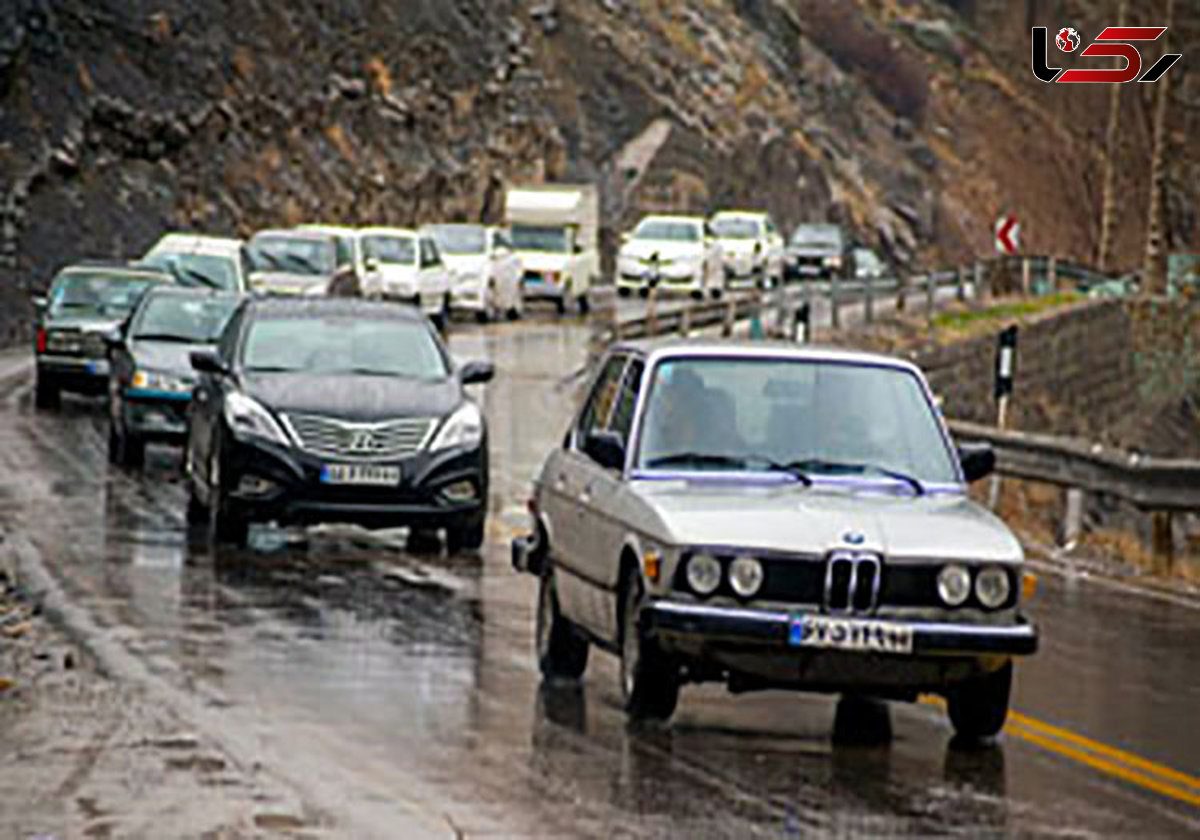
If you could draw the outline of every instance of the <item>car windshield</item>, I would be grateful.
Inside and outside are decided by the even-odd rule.
[[[374,258],[383,264],[406,265],[415,265],[417,251],[415,238],[407,236],[381,235],[363,236],[362,243],[363,254],[367,258]]]
[[[485,228],[481,226],[467,225],[445,225],[443,226],[432,226],[430,230],[440,249],[444,254],[459,255],[474,255],[483,254],[486,250],[487,237]]]
[[[806,247],[826,249],[840,252],[842,248],[842,237],[840,228],[835,226],[819,225],[798,227],[793,235],[792,244]]]
[[[701,240],[699,226],[691,222],[662,220],[645,220],[638,225],[633,234],[633,239],[644,240],[682,242],[696,242]]]
[[[171,274],[180,285],[214,288],[230,291],[238,290],[237,260],[232,257],[210,254],[182,253],[160,251],[149,255],[141,262]]]
[[[511,229],[511,239],[514,249],[522,251],[532,251],[554,253],[567,253],[569,249],[569,239],[567,227],[546,227],[517,225]]]
[[[679,358],[656,365],[646,404],[637,460],[638,468],[709,471],[791,469],[809,475],[903,475],[924,483],[954,483],[959,478],[934,410],[916,376],[904,369],[877,365],[780,359]]]
[[[242,361],[247,372],[298,372],[328,375],[349,374],[404,377],[422,379],[444,379],[448,374],[447,364],[430,331],[421,321],[394,318],[370,318],[271,317],[257,320],[249,327],[244,346]]]
[[[854,252],[854,258],[856,266],[859,270],[873,271],[883,268],[883,263],[873,251],[866,249],[856,249]]]
[[[194,296],[179,294],[153,294],[145,301],[132,326],[130,332],[132,338],[146,340],[176,341],[190,343],[210,343],[216,340],[224,328],[238,302],[237,296],[212,295]]]
[[[73,271],[59,276],[50,290],[49,312],[51,316],[64,316],[121,318],[130,312],[144,291],[157,281],[144,275],[133,275],[116,272],[92,271]]]
[[[336,259],[334,242],[330,239],[301,236],[289,236],[285,234],[256,235],[247,246],[247,256],[252,272],[278,272],[319,276],[332,274],[335,269]]]
[[[759,224],[754,219],[729,217],[714,219],[711,226],[717,237],[731,239],[748,239],[757,237],[760,233]]]

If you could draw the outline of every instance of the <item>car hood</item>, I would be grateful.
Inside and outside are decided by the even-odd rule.
[[[443,260],[447,268],[457,274],[476,275],[484,273],[489,265],[489,259],[486,255],[472,254],[455,255],[443,253]]]
[[[457,380],[419,380],[397,377],[352,375],[343,373],[322,375],[302,373],[247,373],[242,378],[245,393],[277,412],[313,414],[355,422],[374,422],[405,417],[441,417],[448,414],[461,403],[463,397]]]
[[[1012,562],[1024,557],[1019,543],[1000,519],[957,492],[914,497],[905,491],[820,486],[811,489],[799,483],[755,485],[722,481],[642,480],[634,485],[662,522],[668,539],[674,544],[724,546],[795,553],[822,554],[838,547],[877,552],[889,557]]]
[[[624,258],[646,259],[657,253],[662,260],[685,258],[701,258],[704,254],[704,247],[698,243],[694,243],[667,241],[631,241],[622,246],[620,250],[620,256]]]
[[[826,244],[812,243],[800,243],[790,245],[787,250],[793,254],[805,256],[838,256],[842,253],[839,247]]]
[[[102,317],[94,316],[57,316],[44,321],[43,325],[46,330],[76,330],[84,332],[106,332],[119,327],[123,319],[106,316]]]
[[[190,377],[194,375],[190,362],[191,351],[210,349],[213,345],[204,343],[191,343],[148,340],[134,340],[130,343],[129,350],[135,364],[139,368],[170,373],[177,375]]]
[[[754,239],[746,239],[739,238],[735,239],[718,239],[717,241],[723,251],[727,255],[749,255],[754,253],[756,246],[761,248],[761,250],[765,250],[765,244],[760,246],[760,240]]]
[[[537,272],[542,271],[563,271],[570,265],[573,255],[564,253],[557,253],[530,251],[520,251],[518,253],[525,270]]]
[[[250,277],[251,288],[282,294],[318,294],[326,288],[331,278],[327,275],[318,275],[300,274],[288,272],[255,272]]]

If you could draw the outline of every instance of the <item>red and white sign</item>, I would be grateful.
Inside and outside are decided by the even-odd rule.
[[[1002,215],[997,219],[994,227],[995,237],[995,248],[998,253],[1006,255],[1016,255],[1020,250],[1020,236],[1021,228],[1020,221],[1013,215]]]

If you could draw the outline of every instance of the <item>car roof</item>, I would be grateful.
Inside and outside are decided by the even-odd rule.
[[[638,223],[639,225],[649,220],[659,221],[678,222],[698,224],[704,224],[706,220],[703,216],[695,215],[669,214],[648,214],[641,219]]]
[[[409,228],[387,227],[378,226],[374,227],[366,227],[359,230],[360,234],[365,235],[375,235],[380,236],[384,235],[402,237],[419,237],[420,233],[414,229]]]
[[[252,298],[247,308],[252,317],[294,317],[303,318],[392,319],[418,322],[425,318],[423,312],[413,306],[398,303],[371,301],[355,298],[329,297],[301,297],[280,296]]]
[[[763,340],[655,338],[626,341],[613,345],[611,352],[630,352],[647,358],[655,362],[665,358],[698,358],[707,357],[760,359],[765,358],[784,358],[797,361],[826,362],[892,367],[920,373],[919,368],[911,362],[902,358],[830,346],[797,344],[792,342]]]
[[[157,268],[119,260],[87,260],[68,265],[59,270],[58,275],[80,272],[90,272],[95,273],[106,272],[133,275],[142,275],[173,282],[172,276],[167,272]]]
[[[359,229],[351,226],[341,225],[313,224],[304,224],[296,227],[295,230],[300,231],[308,231],[343,236],[354,236],[360,233]]]
[[[316,241],[332,241],[332,237],[330,233],[313,229],[283,228],[259,230],[252,237],[252,239],[265,236],[294,238],[295,239],[306,239]]]
[[[763,211],[741,210],[722,210],[713,214],[712,219],[725,218],[748,218],[758,220],[765,220],[769,214]]]
[[[458,228],[483,229],[490,229],[490,226],[481,223],[471,222],[449,222],[447,223],[433,223],[422,225],[420,230],[435,229]]]
[[[157,297],[166,296],[204,298],[216,298],[227,297],[233,299],[245,296],[232,290],[212,288],[200,286],[185,286],[172,284],[153,287],[146,292],[147,297],[153,296]]]
[[[159,252],[182,252],[217,255],[236,255],[244,243],[241,239],[184,233],[168,233],[161,238],[150,250],[147,255]]]

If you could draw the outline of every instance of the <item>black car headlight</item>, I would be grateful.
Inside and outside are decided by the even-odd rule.
[[[236,393],[230,393],[226,398],[224,405],[224,413],[225,419],[235,436],[242,438],[256,438],[286,446],[292,445],[285,431],[266,408],[250,397]]]

